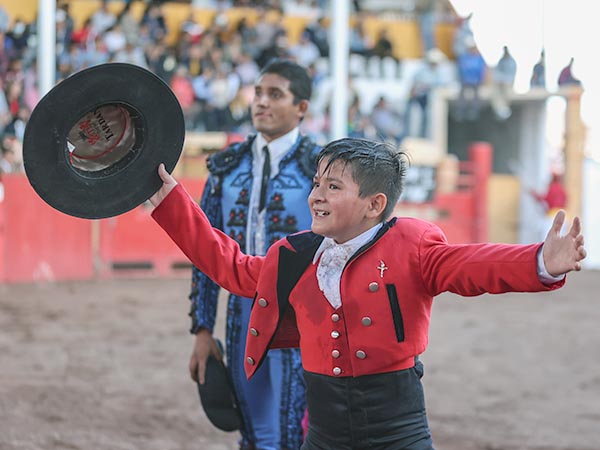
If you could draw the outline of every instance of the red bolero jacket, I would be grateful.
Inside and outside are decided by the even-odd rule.
[[[384,225],[374,240],[358,251],[344,267],[341,282],[342,307],[334,310],[319,289],[312,259],[323,238],[308,231],[290,236],[271,246],[266,256],[250,256],[243,253],[235,241],[211,226],[204,213],[179,184],[152,213],[153,217],[197,267],[226,290],[245,297],[254,298],[247,339],[245,368],[248,377],[252,376],[270,348],[300,346],[304,370],[331,376],[358,376],[399,370],[414,366],[414,358],[426,350],[433,297],[447,290],[466,297],[485,293],[530,292],[558,289],[565,281],[545,286],[538,278],[536,254],[541,245],[475,244],[451,245],[437,226],[421,220],[409,218],[392,219]]]

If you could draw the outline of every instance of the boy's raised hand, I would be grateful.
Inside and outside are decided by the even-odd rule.
[[[167,172],[163,163],[161,163],[158,168],[158,172],[159,176],[163,182],[162,187],[153,195],[149,199],[153,206],[157,207],[162,201],[171,191],[174,187],[178,184],[176,180]]]
[[[575,217],[569,231],[566,235],[561,236],[560,231],[565,219],[565,211],[559,211],[555,216],[552,226],[546,237],[543,248],[543,257],[547,272],[553,276],[559,276],[574,270],[577,271],[581,270],[581,262],[586,256],[586,251],[584,247],[584,238],[581,232],[581,222],[579,217]]]

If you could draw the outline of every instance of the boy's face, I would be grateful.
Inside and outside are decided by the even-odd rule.
[[[252,121],[256,130],[262,133],[262,134],[268,142],[284,135],[300,124],[300,121],[305,114],[309,103],[304,99],[294,105],[294,96],[290,89],[290,81],[287,79],[276,74],[266,73],[259,79],[255,85],[255,95],[252,101],[251,106]]]
[[[381,211],[377,211],[374,201],[374,196],[367,196],[362,199],[359,195],[360,186],[352,179],[352,170],[350,166],[338,161],[326,171],[327,159],[320,163],[314,179],[314,184],[308,200],[312,215],[312,231],[317,234],[332,238],[338,243],[343,243],[366,231],[378,223]]]

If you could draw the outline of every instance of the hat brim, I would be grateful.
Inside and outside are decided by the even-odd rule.
[[[211,354],[207,360],[204,384],[197,384],[200,401],[206,415],[210,422],[217,428],[224,431],[234,431],[242,428],[242,418],[237,403],[236,398],[228,371],[223,361],[219,361]],[[216,342],[219,346],[221,342]]]
[[[157,172],[158,165],[163,162],[168,172],[172,172],[182,151],[185,134],[183,114],[179,103],[167,84],[151,72],[138,66],[121,63],[110,63],[93,67],[76,73],[58,84],[45,95],[33,110],[25,131],[23,153],[25,170],[32,187],[45,202],[63,213],[80,218],[95,219],[116,216],[139,206],[158,190],[162,184]],[[117,105],[133,117],[132,126],[135,130],[135,145],[119,160],[99,170],[82,170],[73,165],[67,139],[70,132],[85,115],[107,105]]]

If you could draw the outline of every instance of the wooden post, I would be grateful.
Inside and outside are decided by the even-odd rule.
[[[577,216],[581,217],[582,211],[582,184],[585,140],[586,134],[586,129],[581,118],[581,96],[583,92],[582,88],[578,86],[565,88],[566,107],[565,118],[564,154],[565,160],[565,185],[567,193],[567,213],[570,218]]]

